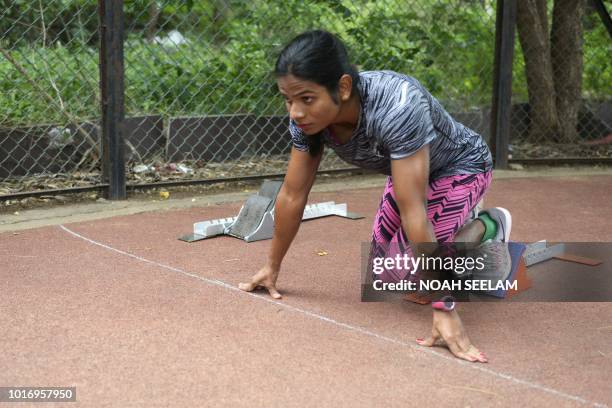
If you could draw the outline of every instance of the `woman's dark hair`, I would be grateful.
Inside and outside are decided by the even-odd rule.
[[[359,81],[359,76],[357,68],[351,64],[346,48],[342,41],[332,33],[321,30],[314,30],[302,33],[289,42],[280,53],[276,61],[274,73],[277,78],[288,75],[292,75],[300,79],[316,83],[326,88],[334,102],[338,104],[338,87],[340,78],[347,73],[352,79],[352,93],[356,94]],[[322,149],[322,140],[320,134],[312,137],[308,137],[309,153],[315,157]]]

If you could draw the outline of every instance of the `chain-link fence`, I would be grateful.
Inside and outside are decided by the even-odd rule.
[[[299,1],[267,2],[149,2],[140,6],[141,14],[133,14],[127,23],[126,60],[126,100],[128,116],[141,116],[144,127],[152,125],[163,118],[164,125],[150,130],[135,149],[139,151],[130,167],[136,179],[154,180],[166,163],[182,163],[171,168],[197,178],[283,172],[290,147],[284,103],[276,91],[274,78],[270,75],[275,59],[283,44],[304,30],[321,27],[339,34],[350,48],[353,61],[363,70],[388,69],[410,73],[418,78],[464,121],[484,132],[488,132],[486,113],[481,107],[489,105],[492,76],[492,60],[484,62],[479,58],[469,59],[464,53],[467,48],[476,55],[492,55],[495,9],[489,4],[458,2],[450,9],[445,2],[430,2],[388,0],[355,2],[331,1],[305,2]],[[328,151],[320,168],[329,169],[348,166]],[[449,63],[454,71],[448,76]]]
[[[608,32],[596,10],[603,2],[566,0],[544,1],[517,1],[517,37],[514,64],[511,147],[515,158],[550,159],[560,157],[589,158],[612,157],[612,66],[610,57],[612,53],[612,32]],[[608,1],[608,11],[612,4]]]
[[[435,95],[456,119],[479,132],[491,143],[490,125],[495,37],[496,0],[485,0],[271,1],[191,0],[125,0],[125,120],[123,125],[128,183],[134,184],[181,179],[206,179],[284,173],[290,148],[284,104],[277,92],[271,70],[281,46],[304,29],[323,28],[339,34],[348,45],[353,61],[362,70],[388,69],[411,74]],[[0,196],[39,189],[63,188],[101,183],[98,60],[98,6],[86,0],[8,1],[0,11],[0,90]],[[610,146],[597,143],[610,132],[610,39],[596,14],[584,4],[580,15],[581,31],[551,42],[549,26],[540,32],[546,34],[549,50],[532,47],[538,42],[524,33],[522,17],[515,55],[511,146],[514,158],[574,156],[570,146],[598,157]],[[540,118],[542,95],[554,100],[564,86],[558,84],[544,92],[533,73],[531,55],[551,54],[550,44],[566,44],[568,38],[579,41],[584,57],[579,75],[581,79],[576,133],[551,132]],[[551,63],[556,72],[574,71],[568,50],[559,50]],[[321,169],[348,167],[331,153],[326,154]],[[542,21],[555,21],[551,0],[549,12]],[[556,126],[565,111],[558,110]]]
[[[99,114],[98,51],[96,6],[86,7],[84,2],[52,1],[10,1],[0,3],[0,114],[0,196],[19,191],[60,188],[68,186],[89,185],[99,182],[100,153],[95,121]]]

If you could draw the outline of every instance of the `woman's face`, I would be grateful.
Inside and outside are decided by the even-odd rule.
[[[286,107],[290,117],[303,132],[308,135],[314,135],[331,125],[337,117],[340,111],[340,105],[335,103],[331,96],[326,88],[316,83],[310,81],[299,79],[290,74],[285,76],[277,78],[277,85],[286,102]]]

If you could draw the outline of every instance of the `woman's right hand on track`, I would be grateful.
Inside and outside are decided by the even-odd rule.
[[[238,287],[242,290],[250,292],[256,289],[266,288],[271,296],[276,299],[280,299],[282,296],[277,290],[275,285],[279,274],[279,270],[266,265],[257,272],[251,279],[251,283],[239,283]]]

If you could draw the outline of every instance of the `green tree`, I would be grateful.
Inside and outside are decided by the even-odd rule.
[[[529,133],[531,138],[557,142],[562,141],[567,142],[576,141],[578,135],[576,129],[578,114],[581,105],[582,87],[583,59],[582,47],[583,31],[582,19],[585,8],[585,0],[556,0],[553,5],[552,24],[549,30],[548,0],[520,0],[517,6],[517,26],[525,63],[525,71],[529,95],[531,127]]]

